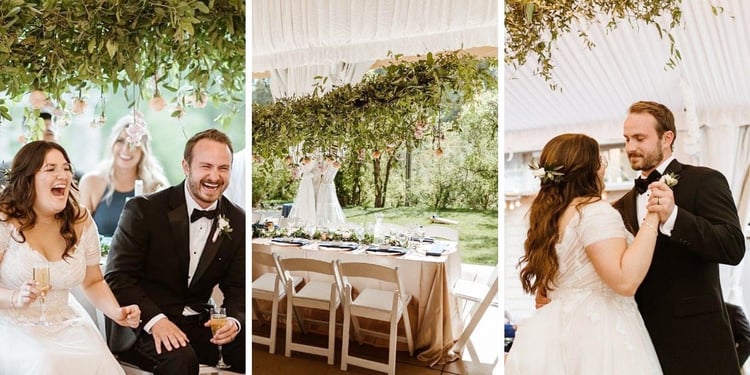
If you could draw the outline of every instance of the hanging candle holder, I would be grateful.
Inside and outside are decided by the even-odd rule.
[[[72,99],[72,106],[70,112],[74,115],[79,115],[85,112],[87,105],[87,103],[85,99],[82,94],[82,90],[80,88],[78,91],[78,95]]]
[[[100,95],[100,100],[94,112],[99,112],[99,108],[101,110],[99,115],[95,115],[90,124],[90,127],[95,128],[101,128],[106,122],[106,118],[105,109],[106,105],[103,90]]]
[[[149,107],[154,111],[158,112],[164,109],[166,105],[165,99],[161,96],[159,89],[158,82],[158,72],[154,74],[154,96],[150,99],[149,103]]]

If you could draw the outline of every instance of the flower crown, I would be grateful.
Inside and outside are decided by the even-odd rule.
[[[541,180],[542,183],[552,182],[555,183],[563,182],[564,173],[558,171],[564,167],[562,165],[558,166],[553,166],[547,165],[543,166],[539,166],[537,162],[533,158],[529,165],[533,175]]]
[[[131,149],[135,149],[141,147],[143,143],[142,139],[147,133],[145,122],[141,118],[137,115],[131,125],[126,128],[127,137],[127,141]]]

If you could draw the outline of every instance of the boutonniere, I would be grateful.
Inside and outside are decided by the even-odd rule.
[[[558,183],[564,180],[563,179],[564,173],[559,171],[564,167],[562,165],[558,166],[548,166],[550,165],[540,166],[533,158],[529,165],[533,175],[541,180],[542,183],[551,182]]]
[[[228,218],[224,215],[219,214],[217,218],[218,222],[217,224],[218,228],[214,235],[212,242],[216,241],[220,233],[226,235],[231,239],[230,233],[233,231],[233,228],[230,226]]]
[[[660,177],[659,182],[661,182],[665,184],[669,187],[671,188],[678,184],[679,175],[677,175],[673,173],[669,173]]]

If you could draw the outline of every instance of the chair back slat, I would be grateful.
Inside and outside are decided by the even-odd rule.
[[[275,265],[272,254],[259,251],[254,251],[252,254],[252,263],[275,268]]]
[[[280,264],[285,271],[297,271],[312,272],[329,275],[334,275],[332,263],[308,258],[279,258]]]
[[[398,273],[398,267],[389,267],[381,265],[355,262],[347,263],[339,262],[342,277],[362,277],[380,280],[386,282],[393,283],[397,285],[399,284]]]

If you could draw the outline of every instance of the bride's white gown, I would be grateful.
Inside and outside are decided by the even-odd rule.
[[[319,172],[317,160],[311,160],[301,166],[302,176],[293,205],[289,215],[289,219],[296,218],[300,220],[302,225],[312,225],[316,224],[316,201],[314,181],[314,175]]]
[[[323,172],[317,196],[316,210],[318,219],[317,224],[335,229],[346,223],[346,219],[337,197],[336,192],[336,188],[334,182],[335,177],[339,168],[332,163],[326,163]]]
[[[619,214],[609,203],[601,201],[584,206],[581,218],[577,213],[565,229],[562,241],[556,246],[559,263],[559,274],[557,287],[548,294],[552,302],[537,310],[533,316],[520,322],[505,368],[505,375],[523,374],[602,375],[662,374],[661,370],[651,341],[633,297],[620,296],[606,286],[595,271],[584,249],[588,245],[609,238],[625,238],[632,241],[632,236],[626,229]]]
[[[123,370],[110,352],[90,317],[70,293],[70,289],[79,285],[84,279],[86,265],[99,265],[100,251],[96,226],[92,222],[84,231],[71,258],[50,263],[50,274],[52,288],[46,298],[48,326],[39,325],[40,304],[38,300],[27,308],[7,309],[0,308],[0,374],[51,374],[124,374]],[[30,248],[27,243],[18,243],[10,237],[15,228],[9,223],[0,221],[0,253],[2,257],[0,264],[0,287],[17,290],[26,281],[32,279],[32,270],[34,262],[46,260],[42,254]]]

